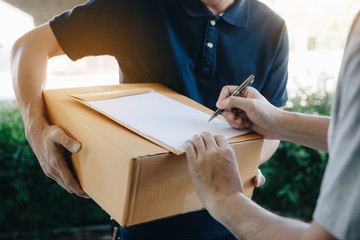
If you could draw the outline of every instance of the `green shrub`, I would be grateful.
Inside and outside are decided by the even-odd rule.
[[[316,200],[318,196],[321,182],[329,154],[288,142],[281,142],[277,151],[270,160],[260,167],[267,180],[264,186],[255,189],[253,200],[264,207],[281,215],[300,218],[306,221],[310,221],[316,204]],[[304,90],[300,90],[298,96],[289,101],[290,106],[285,110],[296,112],[301,112],[310,114],[329,115],[332,97],[332,94],[325,91],[320,91],[315,93],[309,94]]]
[[[80,198],[75,195],[70,195],[64,190],[54,181],[48,178],[42,171],[35,156],[30,147],[24,135],[24,128],[21,116],[18,109],[15,104],[6,102],[0,104],[0,233],[12,234],[15,232],[21,233],[26,232],[40,233],[41,237],[52,229],[59,228],[63,228],[108,222],[109,218],[107,214],[91,200]]]

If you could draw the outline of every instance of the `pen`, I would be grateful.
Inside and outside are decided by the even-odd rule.
[[[235,89],[235,91],[230,95],[233,96],[237,96],[242,93],[243,93],[245,89],[253,83],[254,79],[254,75],[250,75],[240,86]],[[223,112],[223,109],[217,109],[212,115],[208,121],[209,122]]]

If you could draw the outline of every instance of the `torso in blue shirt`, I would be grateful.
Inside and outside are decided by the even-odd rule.
[[[94,0],[67,13],[60,15],[51,21],[51,26],[59,42],[67,55],[74,60],[85,56],[106,54],[115,56],[121,69],[124,82],[159,82],[213,109],[222,87],[229,84],[238,85],[251,74],[255,75],[253,86],[259,90],[270,102],[277,106],[283,106],[287,99],[286,88],[288,53],[288,42],[286,29],[284,21],[264,5],[254,0],[239,0],[221,16],[214,16],[200,0]]]
[[[255,74],[255,80],[252,86],[256,88],[275,106],[284,106],[287,100],[286,87],[287,78],[288,46],[287,31],[283,20],[263,4],[253,0],[238,0],[221,16],[214,16],[200,0],[92,0],[58,16],[50,21],[51,28],[65,53],[74,60],[91,55],[112,55],[117,59],[122,73],[121,77],[123,82],[158,82],[215,110],[215,104],[222,87],[226,85],[238,85],[251,74]],[[133,233],[129,233],[125,239],[215,239],[229,233],[205,212],[199,212],[168,219],[142,226],[142,230],[135,228],[137,232],[134,238],[131,237]],[[150,238],[152,228],[156,237]],[[146,238],[141,237],[141,231],[145,234]]]

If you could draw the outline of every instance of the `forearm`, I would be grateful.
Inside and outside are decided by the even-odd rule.
[[[28,128],[35,123],[42,123],[45,118],[45,113],[42,98],[42,91],[46,82],[47,68],[47,58],[41,46],[31,46],[18,41],[13,49],[11,63],[11,68],[12,72],[14,89],[19,108],[21,112],[26,128]]]
[[[278,216],[262,208],[240,193],[233,196],[223,197],[209,203],[207,207],[211,215],[215,218],[231,231],[238,239],[249,239],[253,240],[260,239],[262,240],[267,239],[301,239],[310,225],[306,223],[299,221]]]
[[[12,50],[11,59],[11,67],[14,89],[19,108],[23,118],[26,129],[32,129],[38,127],[43,127],[48,124],[46,119],[42,96],[42,91],[46,84],[48,59],[52,57],[63,53],[59,45],[48,24],[39,27],[26,34],[16,41]]]
[[[11,68],[14,88],[19,108],[23,117],[27,139],[35,154],[44,173],[55,181],[70,193],[75,193],[79,196],[88,197],[83,191],[69,169],[68,164],[64,155],[65,151],[72,153],[78,152],[81,148],[81,144],[73,138],[66,134],[64,130],[56,126],[50,126],[47,120],[42,94],[42,92],[46,83],[48,59],[57,55],[64,54],[48,24],[46,24],[31,31],[15,42],[11,56]]]
[[[288,141],[303,145],[312,148],[323,151],[327,151],[327,134],[330,121],[330,117],[324,116],[319,116],[283,111],[279,113],[278,123],[278,127],[275,131],[276,138],[281,140]]]
[[[234,151],[223,136],[213,136],[208,133],[202,133],[201,136],[195,135],[191,140],[186,142],[185,146],[190,175],[195,189],[205,207],[213,217],[221,223],[227,228],[239,239],[287,239],[297,239],[301,240],[310,239],[334,239],[329,233],[314,221],[311,225],[300,221],[278,216],[262,208],[252,201],[244,195],[240,176]],[[213,153],[216,148],[216,154]]]

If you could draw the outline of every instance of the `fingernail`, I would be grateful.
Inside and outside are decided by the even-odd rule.
[[[259,187],[260,185],[260,180],[258,176],[256,176],[254,180],[255,180],[254,183],[255,183],[255,187]]]
[[[90,199],[90,198],[91,197],[86,194],[85,194],[81,197],[85,198]]]
[[[72,145],[73,152],[78,152],[81,146],[81,144],[77,142]]]

